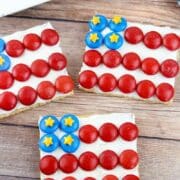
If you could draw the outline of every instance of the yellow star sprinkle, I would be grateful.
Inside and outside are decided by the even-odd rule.
[[[117,43],[119,38],[119,36],[114,33],[110,36],[110,41],[113,43]]]
[[[48,117],[45,121],[45,126],[50,127],[52,127],[54,124],[54,120],[50,117]]]
[[[1,55],[0,57],[0,65],[3,65],[5,61],[2,57]]]
[[[65,125],[68,126],[72,126],[74,122],[74,120],[70,117],[69,117],[65,119]]]
[[[45,137],[43,143],[43,145],[44,143],[46,147],[48,147],[53,144],[53,142],[52,137]]]
[[[99,24],[100,22],[100,17],[96,16],[93,16],[92,20],[91,18],[91,22],[95,25]]]
[[[91,34],[90,35],[90,40],[95,43],[99,38],[97,34],[98,33],[93,33]]]
[[[115,24],[119,24],[121,21],[122,20],[120,16],[114,16],[112,20]]]
[[[67,135],[69,136],[64,137],[64,144],[69,145],[71,145],[74,141],[74,140],[71,135]]]

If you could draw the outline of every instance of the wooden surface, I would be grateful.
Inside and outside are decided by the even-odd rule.
[[[94,113],[117,112],[130,112],[135,113],[137,122],[140,129],[140,137],[138,143],[138,148],[140,155],[140,174],[142,180],[180,180],[180,79],[178,78],[176,82],[176,96],[173,104],[168,106],[161,104],[150,104],[145,102],[115,97],[105,97],[98,95],[81,91],[76,88],[74,96],[65,99],[58,102],[54,102],[50,104],[4,119],[0,121],[0,180],[39,179],[38,160],[39,162],[39,153],[37,144],[39,136],[37,126],[39,115],[49,114],[61,115],[64,113],[87,114]],[[88,29],[86,23],[89,18],[96,13],[101,13],[111,17],[115,14],[126,16],[128,20],[155,24],[158,25],[167,25],[180,28],[180,8],[177,7],[175,0],[90,0],[52,0],[52,1],[34,8],[0,19],[0,34],[5,35],[13,32],[17,30],[22,30],[45,22],[50,21],[60,33],[62,38],[62,47],[64,52],[68,58],[68,69],[77,85],[77,76],[80,69],[84,47],[83,38]]]

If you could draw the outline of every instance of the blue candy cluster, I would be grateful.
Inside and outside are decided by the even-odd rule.
[[[120,34],[119,32],[121,32],[125,30],[127,26],[127,22],[125,18],[119,16],[115,16],[110,20],[108,20],[105,16],[99,15],[95,15],[97,16],[93,16],[93,17],[89,22],[89,26],[91,31],[86,34],[85,41],[86,45],[90,48],[94,49],[99,47],[104,44],[107,48],[112,49],[119,49],[123,44],[123,38]],[[103,30],[107,27],[109,27],[109,33],[104,32],[106,34],[104,38],[103,35]]]
[[[64,151],[68,153],[72,153],[76,151],[78,148],[80,144],[80,142],[79,137],[73,133],[79,129],[79,120],[76,115],[70,114],[64,114],[66,115],[62,116],[60,120],[55,116],[51,115],[45,116],[40,120],[39,125],[40,130],[45,133],[40,139],[39,142],[39,147],[42,151],[47,152],[52,152],[56,150],[59,147]],[[58,129],[63,132],[61,136],[59,138],[58,136],[56,133],[56,132]]]
[[[5,50],[5,45],[6,47],[5,42],[3,39],[0,39],[0,71],[5,71],[9,69],[11,64],[11,62],[9,57],[2,52]]]

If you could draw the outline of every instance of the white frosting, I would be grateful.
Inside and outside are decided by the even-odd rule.
[[[47,2],[50,0],[12,0],[14,1],[10,0],[0,0],[0,17],[8,15],[22,10],[32,7],[45,2]]]
[[[92,67],[88,66],[84,63],[83,62],[82,67],[80,73],[85,70],[90,70],[94,71],[97,75],[98,76],[100,76],[105,73],[109,73],[113,74],[118,80],[122,75],[126,74],[130,74],[134,76],[137,82],[141,81],[142,80],[149,80],[153,82],[156,86],[163,82],[166,82],[170,84],[174,87],[175,83],[175,77],[171,78],[167,78],[164,76],[159,72],[155,75],[148,75],[146,74],[140,69],[135,70],[131,71],[125,68],[122,64],[117,67],[113,68],[109,68],[102,64],[96,67]],[[124,42],[122,46],[118,51],[123,55],[129,52],[135,52],[139,55],[141,59],[143,59],[147,57],[153,57],[157,59],[159,63],[162,63],[164,60],[169,59],[173,59],[177,61],[178,60],[178,56],[179,50],[173,51],[171,51],[166,48],[162,46],[160,48],[156,49],[151,49],[146,47],[143,42],[140,43],[135,45],[128,43],[125,39]],[[180,34],[180,30],[171,28],[169,27],[160,27],[152,25],[148,25],[137,23],[128,22],[128,27],[135,26],[139,27],[143,32],[144,34],[150,31],[157,31],[163,36],[168,33],[173,33]],[[117,87],[116,89],[109,93],[105,93],[106,94],[121,96],[133,97],[134,98],[143,99],[135,92],[128,94],[122,93]],[[105,45],[100,46],[102,47],[95,49],[97,50],[102,54],[109,50]],[[98,93],[104,93],[100,90],[98,86],[93,87],[90,91]],[[103,30],[102,35],[104,36],[111,31],[108,27]],[[151,100],[156,100],[157,102],[157,98],[155,96],[151,98],[148,99]],[[124,32],[120,32],[119,34],[121,34],[124,38]],[[86,46],[86,51],[90,49],[90,48]]]
[[[43,59],[47,61],[49,56],[53,53],[56,52],[62,52],[61,48],[60,47],[60,42],[53,46],[47,46],[43,43],[40,48],[34,51],[30,51],[26,49],[25,50],[23,54],[19,57],[16,58],[10,57],[11,61],[11,68],[7,71],[11,72],[13,67],[17,64],[22,63],[27,64],[30,68],[30,66],[34,60],[39,59]],[[4,90],[0,88],[0,93],[7,91],[10,91],[17,95],[20,88],[24,86],[30,86],[36,89],[39,83],[46,80],[50,81],[54,83],[57,77],[63,75],[68,75],[66,68],[62,69],[64,70],[56,71],[50,68],[50,72],[44,77],[40,78],[33,75],[26,81],[22,82],[18,81],[15,80],[13,85],[8,89]],[[17,32],[11,35],[4,37],[3,38],[6,42],[10,40],[15,39],[19,40],[22,42],[24,35],[28,34],[29,33],[35,33],[39,35],[40,35],[43,30],[47,28],[49,28],[54,29],[50,23],[45,23],[47,24],[40,25],[24,31]],[[28,107],[18,102],[16,108],[10,111],[7,111],[0,109],[0,115],[8,114],[21,108]],[[38,97],[36,101],[33,105],[46,102],[48,100],[44,100]],[[59,97],[67,96],[67,94],[64,94],[57,92],[53,99]],[[6,54],[5,50],[3,53]]]
[[[120,180],[121,178],[128,174],[134,174],[138,176],[138,166],[133,169],[129,170],[122,168],[119,164],[115,169],[111,170],[106,170],[99,166],[94,170],[92,171],[85,171],[79,167],[76,171],[70,174],[63,173],[63,172],[59,170],[54,174],[50,176],[47,176],[42,173],[41,174],[41,180],[43,180],[48,177],[58,180],[62,179],[68,176],[72,176],[78,179],[79,180],[89,176],[96,178],[98,180],[102,179],[105,175],[110,174],[116,175]],[[78,158],[83,152],[88,151],[94,152],[97,156],[102,152],[109,149],[114,151],[115,152],[119,155],[123,150],[128,149],[132,149],[136,151],[137,151],[137,140],[131,141],[126,141],[119,137],[114,141],[112,142],[105,142],[98,138],[95,142],[91,144],[87,144],[82,142],[81,141],[79,149],[73,154]],[[83,117],[79,116],[80,126],[80,127],[84,125],[90,124],[99,129],[101,125],[107,122],[110,122],[114,124],[118,127],[122,124],[126,122],[130,122],[135,123],[135,118],[133,114],[127,113],[111,113],[113,114],[94,115]],[[66,153],[59,148],[57,150],[51,153],[46,153],[40,150],[40,156],[41,158],[46,155],[49,154],[55,156],[58,160],[62,155]],[[65,132],[63,132],[58,129],[55,133],[59,138],[63,136]],[[40,132],[40,136],[41,138],[44,134],[41,130]],[[78,135],[78,131],[74,134]]]

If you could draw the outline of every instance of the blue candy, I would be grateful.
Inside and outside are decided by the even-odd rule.
[[[72,153],[76,151],[78,148],[80,144],[79,136],[78,138],[76,135],[72,134],[67,134],[63,136],[62,136],[60,140],[60,144],[63,151],[68,153]]]
[[[117,23],[113,22],[112,18],[109,23],[109,26],[111,30],[117,32],[124,31],[126,29],[127,25],[127,20],[126,19],[122,17],[120,22],[116,24]]]
[[[42,131],[46,133],[52,133],[57,130],[59,126],[59,122],[57,118],[55,116],[51,115],[46,115],[48,116],[44,116],[40,121],[39,126]]]
[[[5,71],[9,69],[11,65],[11,63],[10,59],[7,55],[3,54],[0,54],[0,71]]]
[[[101,31],[105,29],[108,24],[108,22],[105,16],[99,15],[95,15],[97,16],[93,16],[93,17],[89,22],[89,26],[91,30],[96,31]]]
[[[107,48],[115,50],[120,48],[123,44],[123,37],[119,34],[114,32],[110,32],[112,33],[109,33],[105,36],[104,41],[104,43]]]
[[[72,114],[65,114],[60,120],[60,127],[63,131],[67,133],[71,133],[75,131],[79,128],[79,119],[77,118],[78,117]]]
[[[39,141],[39,147],[42,151],[47,152],[52,152],[57,149],[59,145],[59,141],[56,135],[52,134],[45,134]]]
[[[0,39],[0,53],[4,51],[5,47],[5,41],[2,39]]]
[[[102,45],[103,41],[103,36],[101,35],[102,34],[96,31],[91,31],[87,33],[85,39],[85,41],[86,45],[90,48],[94,48],[92,49],[100,47]]]

